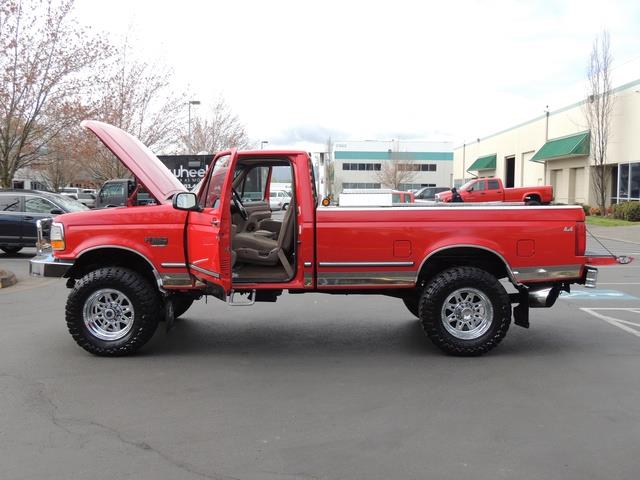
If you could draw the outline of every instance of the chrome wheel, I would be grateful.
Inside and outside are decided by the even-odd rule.
[[[101,340],[108,341],[113,341],[118,340],[124,337],[129,333],[133,326],[135,314],[133,306],[128,297],[118,290],[110,289],[100,289],[89,296],[85,302],[83,310],[83,318],[85,326],[92,335]]]
[[[476,289],[466,287],[457,290],[450,294],[446,299],[443,304],[441,312],[441,319],[445,328],[450,334],[459,339],[466,340],[473,340],[479,338],[490,328],[493,318],[493,308],[490,300],[484,293]]]

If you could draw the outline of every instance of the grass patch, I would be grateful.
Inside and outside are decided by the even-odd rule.
[[[621,226],[625,226],[636,225],[640,224],[639,222],[634,222],[607,217],[593,216],[586,216],[586,225],[592,225],[608,227]]]

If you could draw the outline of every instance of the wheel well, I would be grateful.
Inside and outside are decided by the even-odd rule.
[[[526,194],[524,198],[525,201],[530,200],[540,202],[541,200],[541,196],[535,193],[530,193],[532,194]]]
[[[101,248],[84,253],[80,256],[65,276],[73,280],[78,279],[93,270],[104,267],[115,266],[124,267],[138,272],[147,278],[153,285],[157,285],[157,280],[156,273],[151,265],[144,257],[137,253],[131,251],[118,248]]]
[[[438,273],[448,268],[456,266],[474,266],[486,271],[499,279],[509,277],[510,279],[510,272],[504,260],[497,253],[478,247],[452,247],[437,252],[425,260],[422,265],[418,277],[418,284],[424,283]]]

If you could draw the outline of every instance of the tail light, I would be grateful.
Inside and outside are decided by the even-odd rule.
[[[577,222],[575,230],[576,240],[575,239],[576,245],[576,256],[583,256],[585,252],[586,248],[586,228],[584,222]]]

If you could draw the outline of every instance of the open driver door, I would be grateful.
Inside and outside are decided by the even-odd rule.
[[[197,278],[211,285],[220,287],[221,291],[213,294],[224,300],[231,290],[231,270],[232,266],[231,233],[231,219],[232,183],[237,161],[237,153],[236,148],[218,153],[215,157],[209,168],[203,185],[198,194],[199,211],[190,211],[187,220],[187,230],[186,249],[189,272]]]

